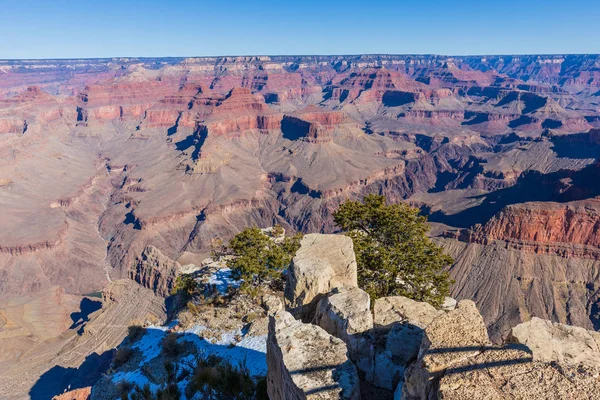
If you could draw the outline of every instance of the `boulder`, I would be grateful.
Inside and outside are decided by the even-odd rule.
[[[357,287],[357,266],[351,238],[341,235],[309,234],[305,235],[288,271],[288,276],[285,289],[285,304],[288,311],[305,322],[312,320],[318,301],[335,288],[342,287]]]
[[[518,325],[512,329],[508,339],[509,342],[524,345],[532,351],[534,361],[558,362],[575,366],[584,365],[600,369],[600,333],[582,328],[553,322],[534,317],[529,321]]]
[[[356,368],[349,358],[346,345],[342,340],[334,337],[318,326],[310,324],[306,324],[294,319],[290,313],[282,311],[274,315],[270,316],[267,349],[267,362],[268,366],[267,383],[268,395],[271,400],[293,400],[360,399],[359,379]]]
[[[332,335],[341,339],[347,344],[350,356],[360,370],[364,372],[367,380],[372,380],[373,368],[373,346],[368,336],[373,326],[373,319],[370,309],[370,296],[364,291],[355,287],[344,287],[334,289],[330,295],[320,300],[317,306],[314,322]]]
[[[462,300],[458,304],[456,309],[434,320],[425,330],[425,335],[421,344],[420,353],[424,354],[423,361],[426,368],[433,373],[449,368],[452,364],[477,354],[486,346],[490,346],[490,342],[485,323],[474,302],[470,300]]]
[[[485,348],[490,345],[486,327],[482,317],[473,302],[469,300],[462,300],[458,304],[456,309],[440,316],[431,322],[425,329],[419,352],[419,359],[408,368],[405,374],[405,382],[403,386],[404,398],[426,399],[435,387],[435,383],[444,372],[455,365],[478,355]]]
[[[429,399],[460,400],[495,399],[554,399],[577,400],[600,399],[600,384],[594,371],[584,367],[576,368],[571,366],[554,363],[533,362],[531,354],[523,350],[509,347],[488,349],[475,357],[463,360],[455,364],[443,374],[439,382],[439,387],[429,394]]]
[[[375,385],[392,390],[402,381],[408,364],[416,359],[419,351],[423,336],[423,329],[429,325],[434,319],[445,313],[436,309],[428,303],[415,301],[401,296],[378,298],[374,305],[374,322],[376,327],[374,341],[379,344],[375,351],[373,371],[373,381]]]
[[[451,311],[455,309],[457,305],[457,300],[451,297],[445,297],[442,305],[441,308],[444,311]]]
[[[378,298],[374,304],[374,324],[380,328],[389,327],[393,324],[399,322],[409,323],[419,327],[424,328],[430,324],[434,319],[443,314],[443,312],[437,309],[428,303],[424,302],[419,302],[400,296]]]

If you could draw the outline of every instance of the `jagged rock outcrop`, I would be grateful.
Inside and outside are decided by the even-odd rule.
[[[439,386],[435,392],[430,395],[430,399],[466,400],[471,399],[553,399],[576,400],[600,399],[600,385],[598,381],[596,371],[559,364],[550,364],[532,361],[530,353],[519,349],[505,348],[503,349],[490,349],[472,358],[468,358],[453,365],[451,369],[447,370],[439,382]]]
[[[346,345],[343,341],[330,335],[320,327],[295,320],[289,312],[282,311],[270,317],[267,350],[268,373],[267,378],[268,395],[271,400],[304,400],[308,399],[331,400],[345,399],[360,400],[360,395],[358,374],[354,365],[348,357]]]
[[[428,303],[415,301],[401,296],[378,298],[374,304],[374,313],[375,335],[374,342],[379,344],[375,351],[373,362],[373,381],[375,385],[392,390],[403,380],[405,370],[410,363],[416,360],[423,337],[423,330],[436,318],[445,313],[436,309]]]
[[[301,246],[297,252],[288,271],[288,276],[285,289],[285,298],[286,308],[294,315],[306,321],[312,321],[318,301],[334,289],[340,287],[357,287],[357,266],[351,238],[341,235],[308,234],[304,236],[301,242]]]
[[[464,300],[458,303],[457,309],[437,318],[426,328],[419,352],[419,359],[411,365],[406,372],[404,384],[397,391],[405,400],[462,399],[499,399],[512,398],[585,399],[600,398],[599,392],[598,369],[588,366],[575,367],[568,362],[538,362],[527,347],[491,346],[482,318],[473,302]],[[579,348],[580,354],[586,353],[591,356],[590,349]],[[541,329],[534,329],[530,332],[534,335]],[[549,332],[542,329],[542,335]]]
[[[508,342],[524,345],[531,350],[534,361],[553,362],[575,366],[584,365],[600,370],[600,333],[582,328],[553,322],[534,317],[529,321],[518,325],[512,329]]]
[[[459,303],[456,309],[434,320],[425,330],[419,350],[419,359],[406,370],[404,388],[404,397],[411,399],[427,399],[435,392],[437,380],[448,369],[454,365],[479,354],[485,346],[490,345],[485,324],[475,305],[472,301],[464,300]]]
[[[332,335],[341,339],[347,344],[350,357],[356,365],[365,375],[367,380],[372,380],[373,370],[373,355],[374,347],[369,337],[370,332],[373,327],[373,317],[370,310],[370,296],[364,291],[355,287],[343,287],[334,289],[328,296],[320,300],[317,305],[314,323],[324,329]]]
[[[141,254],[136,260],[134,267],[129,272],[129,277],[137,282],[144,287],[151,289],[159,296],[167,297],[170,295],[173,288],[179,271],[180,265],[176,262],[163,255],[158,249],[153,246],[147,246]]]

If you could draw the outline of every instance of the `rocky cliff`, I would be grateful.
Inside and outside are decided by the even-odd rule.
[[[524,398],[531,397],[565,399],[580,399],[597,398],[599,336],[596,332],[535,319],[512,328],[509,345],[498,346],[491,343],[485,323],[474,302],[465,300],[447,306],[446,310],[437,310],[431,306],[402,297],[377,298],[372,312],[369,308],[369,297],[358,288],[338,282],[339,276],[321,276],[318,286],[311,283],[313,278],[306,275],[319,261],[331,263],[329,255],[311,244],[317,236],[310,239],[302,245],[302,255],[294,260],[295,269],[290,271],[291,285],[317,288],[322,297],[311,325],[293,319],[291,314],[281,311],[271,316],[267,354],[269,373],[268,383],[270,399],[292,398],[307,399],[358,398],[356,372],[348,366],[350,359],[358,368],[363,395],[369,393],[363,388],[373,384],[394,391],[394,398],[403,399]],[[312,300],[299,291],[291,303],[309,305]],[[345,275],[350,277],[355,270],[350,266]],[[326,242],[334,239],[323,236],[321,240]],[[326,332],[333,336],[328,341]]]

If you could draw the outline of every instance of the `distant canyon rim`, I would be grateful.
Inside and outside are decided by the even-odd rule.
[[[105,330],[103,340],[89,340],[76,357],[68,354],[77,338],[75,323],[93,297],[115,281],[143,276],[136,261],[149,251],[161,263],[197,264],[209,254],[211,241],[217,237],[226,240],[247,226],[269,227],[279,223],[289,231],[336,233],[331,214],[341,202],[371,193],[385,194],[391,202],[404,201],[421,208],[432,224],[431,236],[454,257],[452,295],[458,299],[473,299],[481,311],[492,339],[500,343],[511,327],[534,316],[596,330],[600,327],[600,55],[442,56],[359,55],[355,56],[308,56],[84,59],[72,60],[0,60],[0,371],[0,398],[16,385],[28,390],[35,378],[54,364],[75,365],[89,354],[110,348],[121,339],[112,326],[126,327],[142,310],[158,317],[165,313],[159,304],[165,292],[150,285],[112,289],[112,295],[140,297],[106,315],[96,329]]]

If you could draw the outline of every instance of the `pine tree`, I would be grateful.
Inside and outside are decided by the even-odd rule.
[[[346,234],[352,238],[357,259],[359,285],[370,294],[372,300],[383,296],[400,295],[419,301],[425,301],[439,307],[447,296],[452,282],[444,268],[453,263],[452,258],[426,236],[428,229],[425,217],[420,215],[418,209],[402,203],[386,205],[386,197],[377,195],[366,195],[363,202],[349,201],[342,204],[334,214],[334,221]]]

